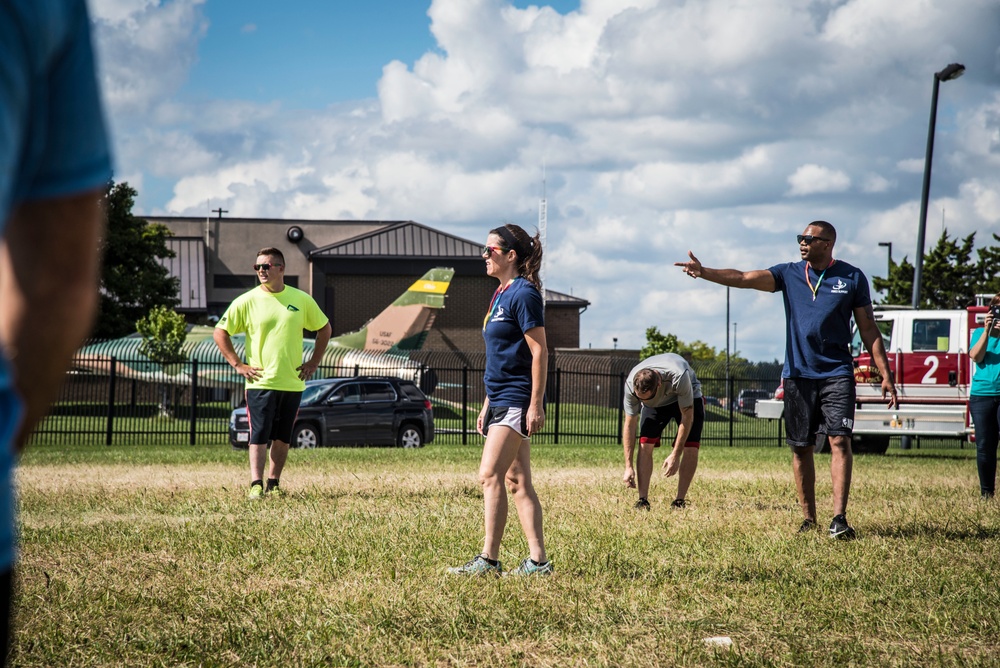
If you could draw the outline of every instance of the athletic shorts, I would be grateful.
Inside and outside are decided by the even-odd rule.
[[[527,427],[526,408],[497,406],[489,405],[483,423],[483,431],[484,435],[488,433],[490,426],[497,425],[509,427],[524,438],[528,438]]]
[[[853,376],[843,376],[825,379],[784,378],[784,408],[787,445],[794,447],[813,447],[819,438],[852,434],[855,414],[856,386]]]
[[[681,425],[681,411],[679,403],[675,402],[664,406],[654,408],[643,405],[640,415],[639,438],[639,443],[653,443],[655,447],[659,447],[662,433],[671,420],[676,420],[677,424]],[[690,432],[685,443],[685,447],[700,447],[700,442],[705,416],[704,397],[696,397],[693,404],[694,414]]]
[[[261,445],[276,440],[286,443],[290,443],[302,393],[289,391],[248,389],[246,393],[247,413],[250,427],[249,444]]]

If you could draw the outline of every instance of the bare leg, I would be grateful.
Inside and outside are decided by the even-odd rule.
[[[251,481],[259,480],[263,480],[263,473],[267,456],[268,447],[267,444],[249,444],[249,456],[251,476]]]
[[[815,481],[814,452],[813,447],[792,447],[793,457],[793,472],[798,494],[798,499],[806,520],[816,521]]]
[[[279,479],[287,459],[289,447],[289,443],[277,440],[273,440],[271,444],[270,453],[270,457],[269,478]]]
[[[683,500],[685,498],[698,466],[699,448],[695,447],[685,447],[683,451],[679,472],[677,498]]]
[[[507,472],[506,481],[513,496],[520,523],[527,539],[531,558],[538,563],[543,563],[547,561],[542,532],[542,509],[536,493],[532,483],[530,464],[530,443],[529,439],[523,439],[516,458]]]
[[[637,486],[639,498],[648,498],[648,494],[653,465],[653,456],[654,444],[649,442],[640,442],[638,451],[636,455],[636,470]]]
[[[490,427],[484,446],[479,473],[479,480],[483,487],[484,499],[484,524],[485,532],[483,553],[487,558],[497,560],[499,552],[499,548],[507,520],[508,512],[508,499],[504,481],[505,476],[515,459],[523,439],[517,432],[506,426],[495,424]]]
[[[831,471],[833,498],[833,510],[835,516],[845,514],[848,500],[852,477],[853,459],[850,436],[833,436],[829,438],[832,460],[831,458]]]

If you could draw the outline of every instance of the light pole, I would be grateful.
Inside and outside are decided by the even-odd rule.
[[[889,280],[891,272],[892,260],[892,242],[878,242],[878,246],[883,247],[887,247],[888,251],[887,264],[887,274],[886,279]]]
[[[940,82],[952,80],[961,76],[965,70],[965,65],[953,63],[934,75],[926,154],[925,160],[920,215],[917,239],[917,250],[915,258],[915,268],[913,285],[912,304],[913,309],[919,308],[926,223],[936,119],[938,93]]]

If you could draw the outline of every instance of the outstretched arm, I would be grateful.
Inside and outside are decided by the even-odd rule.
[[[776,286],[773,275],[767,270],[756,270],[745,272],[733,269],[716,269],[704,267],[698,259],[689,251],[689,261],[673,263],[677,266],[682,267],[685,273],[694,278],[701,278],[708,281],[732,287],[756,289],[762,291],[773,292]]]

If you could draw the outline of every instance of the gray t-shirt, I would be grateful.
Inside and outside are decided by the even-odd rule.
[[[677,402],[683,408],[693,406],[695,398],[702,398],[701,385],[687,361],[679,355],[672,353],[666,353],[647,358],[632,369],[625,383],[624,402],[624,413],[629,416],[639,415],[643,405],[652,408],[657,408]],[[634,392],[634,380],[639,370],[650,368],[660,374],[660,384],[654,396],[646,401],[640,401]]]

